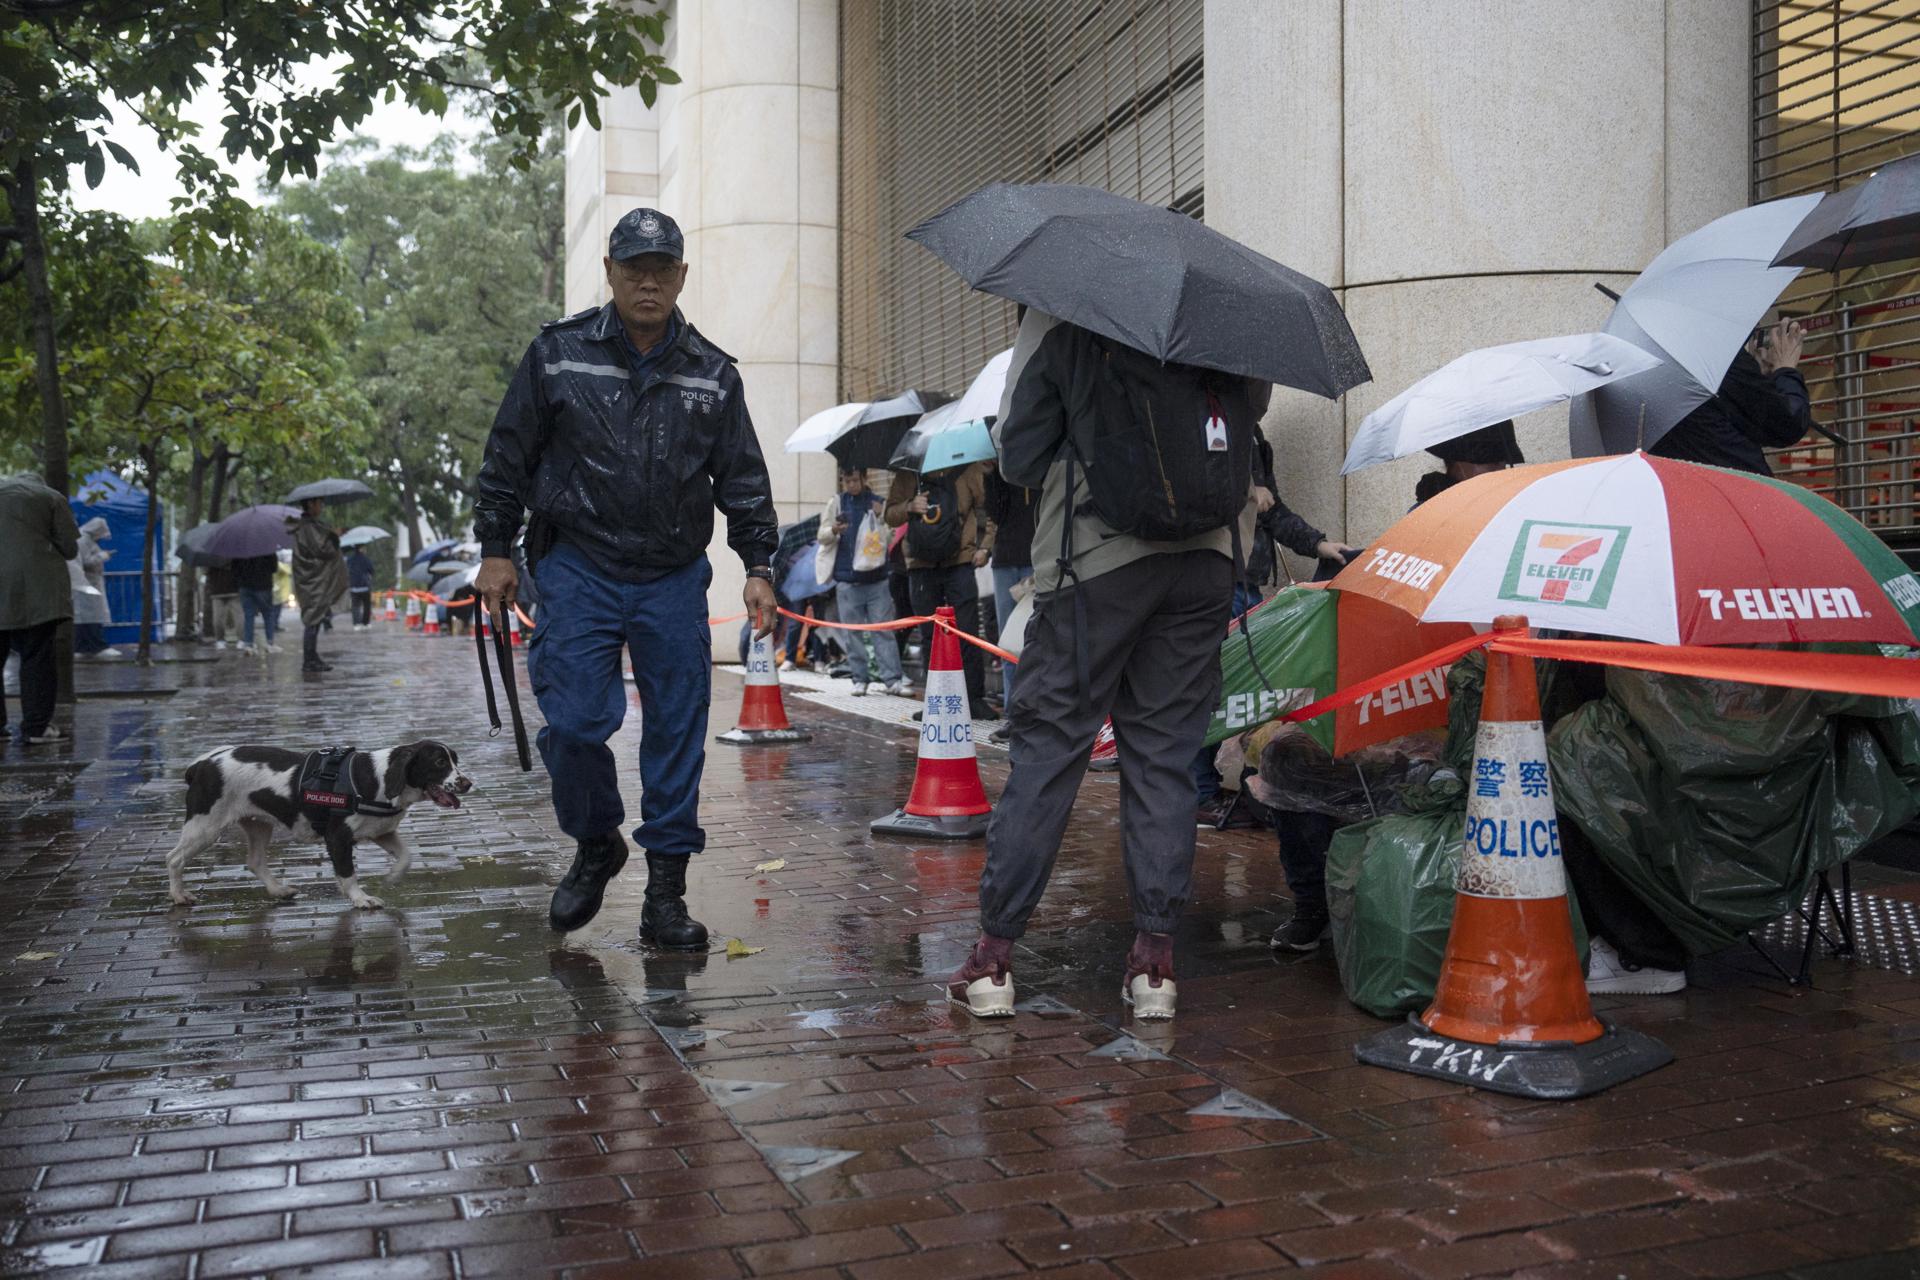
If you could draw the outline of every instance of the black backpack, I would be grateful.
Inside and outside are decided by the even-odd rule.
[[[908,551],[914,559],[942,566],[958,557],[965,542],[965,521],[958,509],[957,491],[949,474],[921,478],[919,491],[927,497],[928,509],[926,514],[909,514],[906,541]]]
[[[1096,379],[1091,438],[1073,442],[1073,460],[1086,477],[1089,498],[1082,504],[1114,531],[1153,541],[1179,541],[1236,523],[1247,502],[1256,447],[1254,425],[1242,378],[1190,366],[1165,363],[1131,348],[1096,337],[1094,345],[1102,372]]]

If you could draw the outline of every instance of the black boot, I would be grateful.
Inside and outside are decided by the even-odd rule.
[[[576,856],[567,874],[554,892],[550,906],[550,925],[557,932],[567,932],[583,927],[593,919],[600,908],[607,883],[623,868],[628,858],[628,849],[620,832],[614,831],[603,836],[578,842]]]
[[[662,854],[647,851],[648,878],[640,930],[641,941],[668,950],[705,951],[709,933],[705,926],[689,916],[684,900],[688,857]]]

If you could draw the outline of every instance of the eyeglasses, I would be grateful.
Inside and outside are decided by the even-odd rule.
[[[682,264],[673,260],[650,266],[631,261],[615,263],[616,269],[623,279],[632,283],[646,283],[667,284],[675,280]]]

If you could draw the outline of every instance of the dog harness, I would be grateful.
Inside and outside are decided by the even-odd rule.
[[[395,816],[401,812],[396,806],[358,795],[352,777],[352,763],[358,752],[352,747],[338,746],[308,753],[299,772],[296,788],[301,811],[319,827],[357,813],[373,817]]]

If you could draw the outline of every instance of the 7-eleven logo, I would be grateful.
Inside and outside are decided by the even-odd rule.
[[[1500,599],[1598,609],[1606,607],[1631,527],[1526,520],[1520,529],[1499,594]]]

